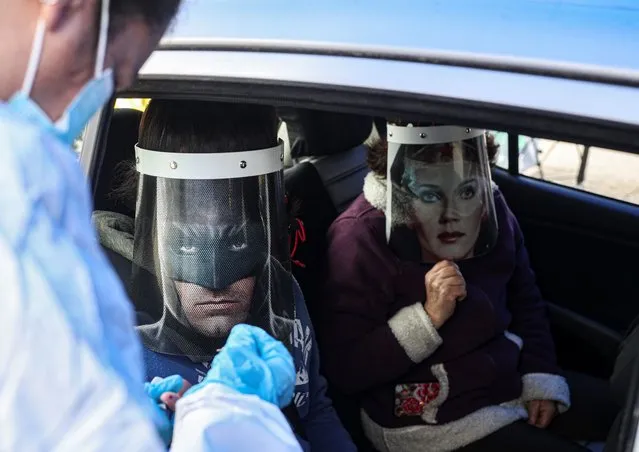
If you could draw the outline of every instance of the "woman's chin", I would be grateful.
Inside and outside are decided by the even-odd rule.
[[[465,248],[461,248],[451,249],[454,247],[441,247],[441,248],[434,250],[430,253],[437,257],[438,261],[444,260],[457,261],[463,260],[472,257],[472,249]]]

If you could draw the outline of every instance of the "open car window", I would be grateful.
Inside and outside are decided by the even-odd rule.
[[[517,135],[518,151],[518,168],[512,173],[580,190],[597,195],[634,204],[639,204],[639,155],[617,150],[576,143]],[[500,145],[495,165],[509,171],[509,137],[507,133],[494,131],[495,141]]]

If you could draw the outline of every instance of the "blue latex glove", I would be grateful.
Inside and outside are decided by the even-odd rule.
[[[206,385],[213,383],[223,384],[243,394],[256,395],[263,400],[283,408],[291,402],[293,396],[295,384],[295,369],[293,359],[291,355],[283,344],[270,336],[263,330],[257,327],[241,324],[233,328],[225,345],[214,359],[211,368],[202,382],[188,390],[185,395],[197,391]]]
[[[171,442],[173,430],[173,413],[164,407],[160,397],[164,392],[173,392],[177,393],[182,389],[184,382],[183,378],[178,375],[175,375],[164,378],[155,378],[149,383],[145,383],[144,387],[147,394],[153,403],[155,410],[156,425],[158,432],[167,447]]]

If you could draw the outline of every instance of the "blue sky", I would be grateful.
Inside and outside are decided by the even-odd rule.
[[[639,69],[639,0],[385,0],[187,0],[171,35],[202,36],[323,41],[451,50],[531,57]]]

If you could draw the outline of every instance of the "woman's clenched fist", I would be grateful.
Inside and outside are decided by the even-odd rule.
[[[444,260],[439,262],[425,275],[426,301],[424,307],[434,326],[438,329],[451,317],[454,312],[457,302],[463,300],[466,296],[466,283],[457,265],[453,262]]]

